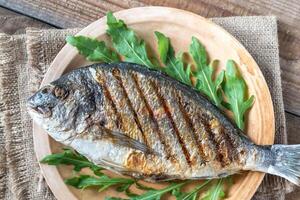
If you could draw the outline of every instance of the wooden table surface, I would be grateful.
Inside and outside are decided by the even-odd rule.
[[[194,12],[205,17],[235,16],[252,15],[275,15],[278,19],[278,27],[280,50],[280,61],[282,72],[283,93],[287,124],[288,142],[292,144],[300,143],[300,0],[203,0],[101,0],[70,0],[66,1],[58,0],[0,0],[0,32],[11,34],[24,32],[26,27],[47,27],[60,28],[83,27],[103,16],[108,10],[115,11],[132,7],[152,5],[156,5],[174,7]],[[287,195],[287,200],[300,200],[300,188],[297,188],[295,191]]]

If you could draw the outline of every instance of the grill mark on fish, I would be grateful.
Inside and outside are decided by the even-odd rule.
[[[222,160],[222,156],[223,156],[219,151],[219,147],[212,131],[209,124],[209,116],[206,114],[202,113],[202,117],[199,118],[201,123],[203,126],[206,133],[208,137],[208,142],[210,142],[213,146],[214,153],[215,152],[217,153],[216,158],[217,161],[223,166]]]
[[[230,136],[228,136],[224,130],[224,127],[221,126],[220,134],[222,134],[225,142],[227,153],[228,157],[227,155],[227,159],[229,159],[228,163],[232,162],[233,161],[234,151],[233,144],[231,139]]]
[[[222,162],[224,166],[230,164],[232,158],[231,151],[232,147],[229,141],[227,136],[224,131],[224,128],[217,119],[211,119],[209,125],[210,125],[210,129],[213,130],[215,129],[216,131],[214,134],[215,140],[217,141],[218,151],[221,155],[222,153]]]
[[[108,101],[108,103],[112,108],[113,112],[116,117],[116,120],[113,120],[116,126],[119,130],[122,130],[123,128],[122,119],[121,115],[118,111],[115,102],[113,100],[108,88],[106,84],[106,78],[104,74],[100,75],[97,75],[97,80],[100,84],[103,90],[103,93],[105,97]]]
[[[151,120],[154,126],[154,132],[157,133],[158,136],[160,141],[161,141],[163,147],[166,155],[167,155],[167,159],[169,159],[173,162],[177,162],[176,161],[174,158],[175,156],[170,154],[171,150],[170,152],[171,147],[170,146],[166,141],[159,127],[158,123],[150,106],[140,86],[140,84],[135,74],[131,74],[132,79],[134,82],[139,95],[144,103],[149,114]]]
[[[187,162],[190,167],[191,167],[192,164],[190,154],[185,146],[185,144],[183,140],[180,136],[180,134],[175,122],[174,121],[170,112],[170,110],[168,106],[166,101],[160,93],[158,89],[158,87],[154,82],[152,79],[150,82],[151,87],[154,89],[156,96],[157,96],[160,103],[164,109],[165,112],[171,124],[174,131],[175,135],[178,140],[184,155]]]
[[[123,91],[118,82],[118,81],[113,75],[111,70],[105,70],[101,72],[106,76],[106,79],[109,84],[109,88],[111,95],[112,99],[114,102],[118,111],[120,114],[122,121],[121,120],[122,126],[123,128],[121,132],[134,139],[141,141],[143,141],[140,131],[135,121],[134,121],[132,112],[130,109],[126,99]]]
[[[190,117],[186,110],[184,105],[185,103],[180,95],[177,94],[176,97],[179,107],[180,110],[184,118],[184,119],[188,125],[189,129],[191,130],[191,134],[194,140],[196,141],[197,145],[198,152],[202,160],[203,163],[207,162],[207,158],[204,152],[204,151],[199,135],[198,135]]]
[[[125,98],[130,110],[133,115],[133,118],[141,134],[143,140],[148,147],[149,145],[147,139],[141,125],[140,121],[136,112],[134,108],[133,107],[132,103],[128,96],[127,92],[125,88],[122,80],[120,76],[120,71],[117,69],[113,69],[112,72],[112,74],[118,82],[123,92]]]
[[[227,144],[228,144],[224,136],[224,133],[222,128],[220,128],[216,131],[218,131],[217,135],[216,133],[214,134],[216,142],[217,142],[218,150],[219,153],[221,154],[222,162],[221,161],[222,167],[223,167],[229,164],[230,162],[229,157],[229,153]]]
[[[224,167],[229,163],[227,153],[227,149],[225,141],[224,134],[221,133],[221,129],[217,134],[213,132],[212,128],[212,124],[209,122],[213,119],[205,113],[203,113],[203,115],[202,122],[206,130],[209,134],[209,137],[213,144],[215,145],[217,153],[217,159],[220,163],[222,167]],[[223,144],[224,142],[225,146]]]
[[[198,152],[197,142],[193,136],[192,130],[190,129],[188,124],[187,123],[184,118],[184,114],[181,112],[177,98],[177,95],[181,94],[181,92],[173,89],[174,88],[172,88],[165,90],[166,89],[160,89],[160,93],[162,96],[167,102],[168,107],[173,121],[179,131],[178,132],[180,137],[184,143],[184,145],[189,153],[189,157],[191,165],[193,170],[197,168],[202,165],[203,161]],[[168,88],[168,85],[166,85],[162,84],[164,88]]]

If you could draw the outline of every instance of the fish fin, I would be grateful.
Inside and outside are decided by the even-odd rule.
[[[119,164],[109,160],[103,159],[101,161],[101,166],[105,168],[118,174],[123,175],[132,176],[136,178],[143,178],[142,174],[140,174],[140,173],[136,171],[130,170],[124,167],[119,165]]]
[[[134,149],[138,150],[146,154],[156,154],[155,152],[146,145],[139,141],[130,137],[123,133],[117,131],[113,131],[105,128],[102,128],[106,134],[106,138],[112,140],[112,142],[113,142],[119,145],[128,147]]]
[[[299,180],[300,174],[300,145],[274,145],[270,147],[271,153],[274,157],[273,161],[265,172],[280,176],[299,186],[300,186],[300,178]]]
[[[113,171],[120,173],[121,172],[128,172],[128,170],[122,166],[119,165],[119,164],[109,160],[103,159],[102,158],[101,162],[103,167],[108,168]]]

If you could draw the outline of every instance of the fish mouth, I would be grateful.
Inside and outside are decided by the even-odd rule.
[[[52,116],[52,112],[50,108],[46,106],[37,106],[29,102],[28,104],[27,102],[27,107],[29,112],[32,112],[42,116],[44,118],[50,118]]]

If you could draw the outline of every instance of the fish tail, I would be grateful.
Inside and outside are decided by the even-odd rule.
[[[266,166],[260,169],[264,169],[262,170],[258,170],[268,173],[283,177],[284,178],[297,185],[300,185],[300,178],[299,180],[300,174],[300,145],[275,145],[271,146],[267,146],[269,147],[264,149],[264,158],[261,166]]]

